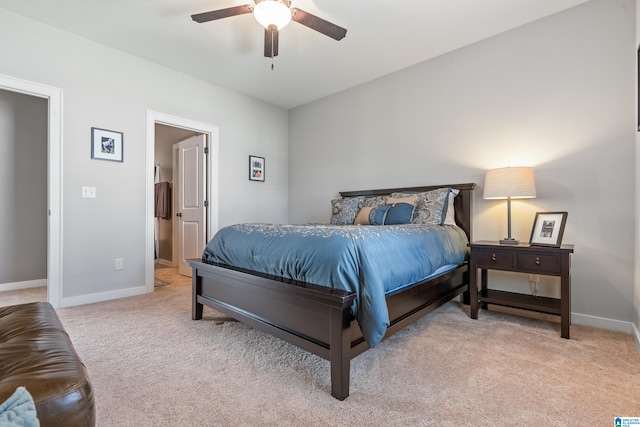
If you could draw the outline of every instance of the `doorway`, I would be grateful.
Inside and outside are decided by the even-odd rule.
[[[44,279],[47,287],[47,300],[56,308],[60,307],[62,298],[62,259],[61,236],[62,223],[61,178],[62,109],[62,90],[52,87],[7,76],[0,75],[0,90],[17,93],[37,98],[44,99],[47,105],[46,112],[47,125],[46,150],[47,154],[46,167],[46,206],[43,213],[46,218],[46,275]]]
[[[176,181],[175,174],[177,170],[175,163],[175,144],[183,140],[203,134],[187,129],[156,123],[155,126],[154,175],[155,198],[154,209],[155,263],[165,267],[177,267],[177,249],[175,245],[174,232],[177,210],[173,202],[177,195]]]
[[[148,110],[147,117],[147,214],[147,229],[146,280],[147,292],[153,292],[155,280],[154,270],[158,264],[165,267],[178,267],[179,249],[176,248],[176,227],[175,217],[177,210],[173,207],[171,220],[165,219],[165,230],[157,229],[157,221],[155,215],[155,197],[156,165],[160,162],[160,181],[167,181],[180,172],[180,167],[178,163],[173,161],[174,143],[195,135],[202,135],[207,139],[208,151],[203,172],[206,177],[204,184],[204,198],[208,205],[207,214],[204,220],[206,229],[204,245],[218,229],[218,128],[212,125],[193,121]],[[158,150],[166,153],[166,146],[170,146],[171,158],[171,169],[167,166],[169,162],[165,153],[156,158]],[[169,226],[172,230],[170,240],[167,230]],[[156,253],[159,253],[158,262],[156,260]],[[157,244],[155,236],[160,236]],[[176,182],[172,182],[172,190]],[[173,143],[166,142],[173,140]]]

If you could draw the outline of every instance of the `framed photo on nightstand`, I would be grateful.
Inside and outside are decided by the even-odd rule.
[[[531,245],[555,247],[560,247],[568,214],[567,212],[538,212],[536,214],[529,243]]]

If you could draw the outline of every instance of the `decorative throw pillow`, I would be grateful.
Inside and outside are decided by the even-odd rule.
[[[449,193],[449,188],[443,188],[435,190],[422,193],[416,208],[416,213],[414,214],[413,223],[420,224],[430,224],[441,225],[445,218],[445,210]]]
[[[412,195],[405,195],[401,197],[389,197],[386,202],[386,204],[405,203],[406,203],[410,204],[414,206],[418,203],[419,196],[418,194],[414,194]],[[399,193],[395,193],[393,194],[397,194]]]
[[[369,214],[372,209],[373,208],[369,207],[366,206],[361,208],[357,215],[355,219],[354,224],[359,225],[370,225],[369,220]]]
[[[370,225],[385,225],[385,218],[388,212],[392,205],[385,205],[375,208],[371,208],[369,214],[368,221]]]
[[[455,210],[454,203],[455,197],[459,194],[460,190],[456,189],[450,189],[450,192],[448,196],[447,207],[444,224],[451,225],[456,225],[455,218]]]
[[[331,201],[332,209],[332,214],[330,222],[333,225],[342,225],[353,224],[357,214],[360,210],[364,202],[364,197],[362,196],[351,198],[347,198],[335,199]]]
[[[418,200],[413,216],[412,221],[413,224],[429,224],[442,225],[446,215],[445,206],[446,206],[450,188],[445,187],[417,194]],[[393,193],[390,197],[395,198],[406,197],[415,195],[415,193]]]
[[[411,222],[415,206],[412,204],[400,202],[388,205],[389,207],[384,219],[384,224],[387,225],[410,224]]]
[[[378,207],[383,206],[387,203],[388,196],[377,196],[373,197],[366,197],[364,201],[364,205],[362,206],[369,207]]]

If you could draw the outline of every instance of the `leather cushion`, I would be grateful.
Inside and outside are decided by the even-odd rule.
[[[37,415],[42,426],[95,426],[95,407],[93,391],[87,371],[77,354],[53,307],[47,302],[38,302],[4,307],[0,307],[0,403],[9,398],[19,386],[24,386],[32,396],[36,405]]]

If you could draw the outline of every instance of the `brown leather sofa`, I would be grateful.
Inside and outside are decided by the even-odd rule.
[[[32,396],[36,406],[37,416],[41,426],[88,427],[95,426],[95,408],[94,395],[87,371],[76,352],[54,309],[49,303],[39,302],[4,307],[0,307],[0,403],[6,401],[19,386],[24,386]]]

